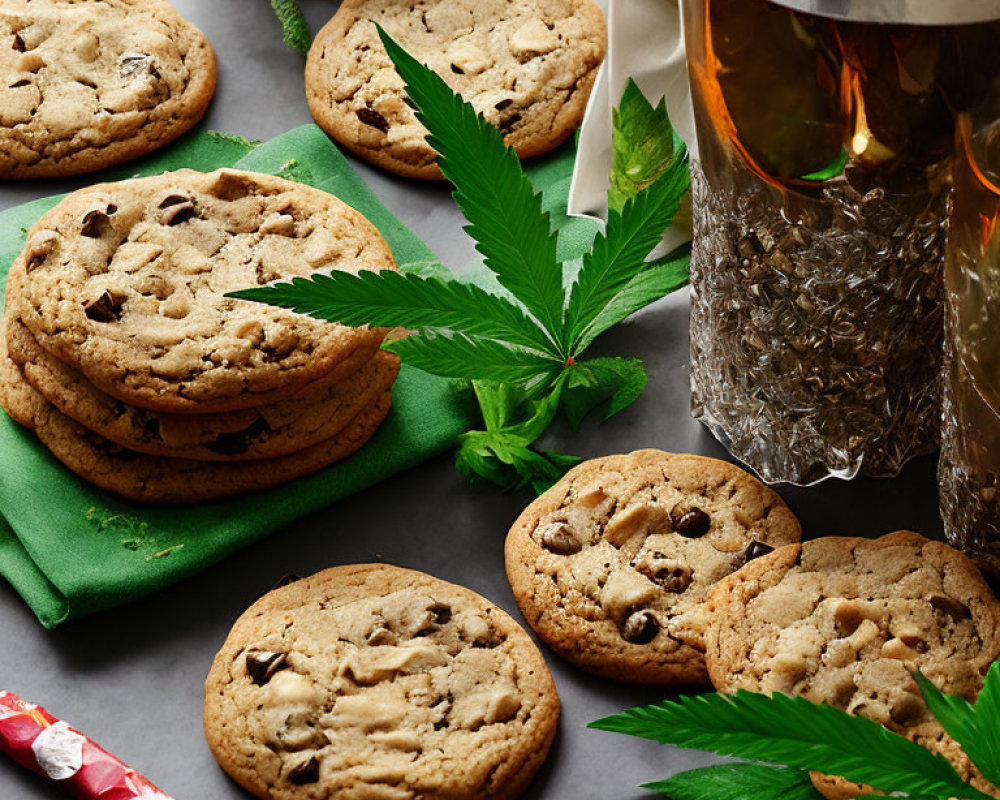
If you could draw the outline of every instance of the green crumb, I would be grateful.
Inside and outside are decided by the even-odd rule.
[[[312,178],[312,174],[310,170],[303,165],[295,158],[291,158],[280,167],[274,174],[278,177],[302,183],[310,183]]]
[[[250,140],[240,135],[222,131],[212,130],[208,130],[207,135],[216,140],[239,145],[245,147],[250,150],[254,149],[260,145],[262,141],[256,140]]]
[[[147,562],[159,559],[168,556],[184,547],[184,544],[178,544],[159,551],[150,556],[145,557]]]

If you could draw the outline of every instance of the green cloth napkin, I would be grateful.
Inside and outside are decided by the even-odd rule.
[[[467,394],[454,391],[450,382],[404,366],[393,392],[393,409],[385,424],[362,451],[340,464],[288,484],[235,499],[181,508],[132,504],[86,484],[60,465],[32,435],[0,413],[0,571],[47,627],[134,600],[199,572],[235,551],[297,519],[403,471],[455,445],[458,435],[478,424],[479,417]],[[381,204],[319,128],[308,124],[257,147],[236,137],[204,132],[188,136],[167,152],[96,177],[103,181],[185,167],[206,170],[227,166],[284,175],[333,193],[368,217],[388,240],[399,264],[437,260],[432,251]],[[569,145],[548,158],[534,161],[528,169],[562,235],[562,255],[575,258],[589,245],[597,228],[592,221],[565,217],[566,199],[575,150]],[[0,292],[11,264],[23,246],[27,229],[61,198],[54,196],[0,212]]]

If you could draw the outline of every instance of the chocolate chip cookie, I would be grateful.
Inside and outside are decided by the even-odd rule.
[[[202,33],[161,0],[1,0],[0,5],[0,178],[37,178],[67,176],[96,170],[139,157],[172,141],[195,125],[204,114],[216,87],[216,60],[210,44]]]
[[[521,794],[545,759],[556,730],[560,705],[550,673],[528,635],[503,611],[470,590],[415,572],[386,565],[353,565],[333,568],[268,593],[239,619],[215,659],[205,686],[205,733],[219,764],[239,783],[258,797],[279,800],[322,798],[329,800],[411,800],[437,798],[459,800],[511,800]]]
[[[972,562],[958,551],[910,532],[897,532],[875,540],[835,537],[786,546],[750,564],[718,584],[708,600],[711,621],[707,633],[707,661],[712,682],[721,691],[781,692],[807,698],[875,721],[949,757],[965,778],[977,778],[970,762],[930,714],[910,673],[918,668],[944,692],[975,700],[989,666],[1000,654],[1000,605]],[[856,796],[858,790],[839,780],[817,777],[816,783],[828,796]]]
[[[11,358],[0,357],[0,406],[16,421],[32,430],[49,451],[69,469],[88,482],[128,499],[143,503],[185,504],[211,501],[275,486],[312,473],[348,457],[365,445],[389,413],[392,396],[387,392],[362,411],[333,437],[287,456],[266,460],[219,463],[147,456],[128,450],[101,437],[62,414],[27,383]]]
[[[212,414],[265,405],[287,399],[317,380],[341,380],[360,367],[356,355],[380,344],[386,330],[333,324],[265,305],[225,297],[226,292],[330,269],[394,269],[389,245],[363,216],[329,194],[282,178],[225,169],[207,174],[188,171],[95,186],[70,195],[42,217],[29,233],[26,247],[12,267],[9,281],[12,309],[44,349],[61,359],[106,393],[128,404],[164,413]]]
[[[526,509],[512,527],[506,542],[507,573],[519,606],[533,629],[561,656],[591,673],[618,680],[661,685],[700,685],[708,682],[704,655],[708,592],[718,581],[761,555],[800,539],[800,524],[779,496],[744,471],[723,461],[696,456],[645,450],[593,460],[579,465]]]
[[[374,22],[381,24],[404,48],[435,71],[504,134],[505,142],[523,158],[547,152],[565,140],[579,125],[606,49],[606,28],[601,10],[590,0],[345,0],[329,24],[318,34],[310,52],[306,72],[306,93],[314,118],[334,139],[361,157],[400,175],[421,178],[441,178],[434,151],[425,141],[426,132],[405,100],[404,86],[379,39]]]
[[[399,358],[387,352],[376,352],[358,372],[344,380],[315,390],[312,385],[295,398],[262,407],[212,415],[162,414],[126,404],[101,391],[69,366],[44,351],[18,320],[7,322],[7,341],[11,358],[17,363],[28,383],[63,414],[102,437],[133,451],[165,457],[209,461],[244,461],[274,458],[291,454],[335,436],[360,413],[389,391],[399,373]]]

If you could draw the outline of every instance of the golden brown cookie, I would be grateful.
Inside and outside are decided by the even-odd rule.
[[[386,331],[367,327],[349,328],[257,303],[225,297],[226,292],[326,270],[390,269],[395,267],[388,244],[363,216],[329,194],[282,178],[225,169],[207,174],[185,171],[91,187],[70,195],[42,217],[29,233],[26,247],[12,267],[9,282],[12,309],[44,349],[63,360],[102,391],[129,404],[159,412],[209,414],[262,406],[290,398],[310,383],[359,368],[355,355],[380,344]]]
[[[643,449],[630,454],[605,457],[580,464],[521,513],[505,541],[507,573],[520,609],[540,637],[567,660],[596,675],[625,681],[663,685],[696,685],[708,682],[704,656],[704,636],[708,621],[705,599],[715,583],[766,552],[800,540],[800,524],[779,496],[742,469],[715,459]]]
[[[512,800],[521,794],[544,761],[556,731],[560,702],[544,660],[526,633],[506,613],[472,591],[411,570],[378,564],[336,567],[270,592],[241,616],[216,657],[205,685],[205,731],[210,747],[223,768],[250,793],[272,800],[362,800]]]
[[[203,116],[216,87],[216,59],[206,37],[163,0],[4,0],[0,4],[0,178],[34,178],[67,176],[96,170],[138,157],[171,142],[195,125]]]
[[[166,457],[204,461],[251,461],[289,455],[335,436],[366,408],[390,390],[399,372],[399,357],[379,350],[355,373],[342,381],[316,388],[311,385],[294,398],[266,406],[212,415],[162,414],[126,404],[101,391],[73,369],[43,350],[19,320],[7,321],[7,340],[10,357],[17,363],[27,382],[61,413],[102,437],[135,452]]]
[[[911,672],[919,669],[942,691],[974,701],[990,664],[1000,655],[1000,605],[971,560],[951,547],[904,530],[875,540],[833,537],[787,546],[751,563],[719,584],[709,596],[710,623],[707,634],[707,661],[712,682],[719,691],[781,692],[861,715],[949,757],[965,778],[977,778],[973,766],[927,710]],[[815,782],[832,798],[854,790],[844,781],[818,776]]]
[[[292,454],[269,460],[220,463],[156,457],[135,453],[100,437],[59,412],[25,381],[17,366],[4,352],[0,357],[0,406],[16,421],[32,430],[53,455],[69,469],[88,482],[133,501],[145,503],[186,504],[215,500],[279,485],[322,469],[348,457],[365,445],[389,413],[392,396],[387,392],[362,411],[341,431],[331,438]]]
[[[591,0],[418,0],[345,0],[331,21],[315,38],[306,69],[306,94],[315,119],[334,139],[361,157],[400,175],[421,178],[441,178],[434,152],[425,141],[426,132],[405,100],[404,86],[379,39],[374,22],[381,24],[404,48],[435,71],[503,133],[506,144],[524,158],[548,152],[565,140],[579,125],[607,45],[604,15]]]

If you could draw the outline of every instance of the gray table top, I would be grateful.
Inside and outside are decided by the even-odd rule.
[[[447,456],[442,457],[299,522],[189,580],[145,600],[46,632],[11,588],[0,580],[0,684],[75,724],[179,800],[249,798],[216,766],[201,731],[202,685],[213,656],[239,614],[286,573],[307,574],[332,565],[371,561],[380,553],[387,561],[466,585],[520,617],[504,574],[502,544],[509,527],[531,495],[470,490]],[[550,759],[525,797],[552,800],[633,800],[654,796],[635,785],[709,763],[711,757],[588,729],[586,723],[629,706],[663,699],[664,691],[595,680],[547,653],[564,706],[559,735]],[[587,422],[578,433],[556,425],[544,445],[588,457],[648,447],[726,457],[720,446],[689,416],[687,376],[687,295],[680,293],[653,306],[599,341],[597,351],[642,357],[650,374],[649,387],[635,405],[603,426]],[[310,119],[302,90],[302,56],[284,47],[267,0],[171,0],[178,9],[207,33],[219,53],[220,85],[206,124],[264,141]],[[780,489],[802,521],[807,535],[879,535],[902,527],[940,536],[933,458],[913,462],[899,480],[828,482],[814,489]],[[386,205],[424,238],[456,271],[475,263],[477,257],[445,188],[404,181],[356,163],[357,169]],[[63,798],[60,790],[0,759],[0,799]],[[0,187],[0,208],[86,184],[80,179],[70,183],[36,182]],[[303,7],[316,30],[335,10],[334,0],[304,0]]]

